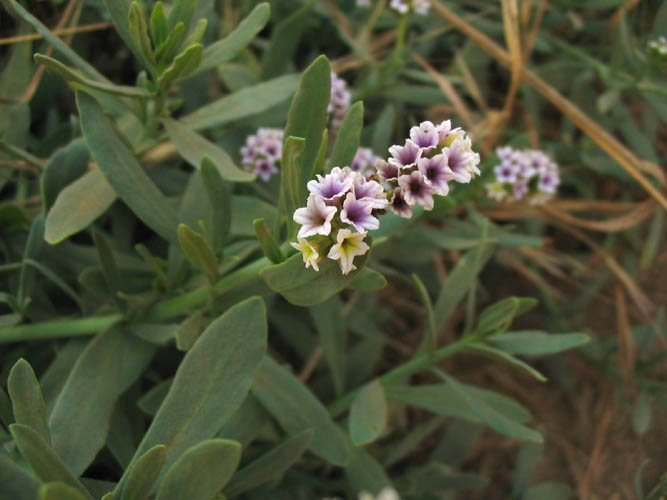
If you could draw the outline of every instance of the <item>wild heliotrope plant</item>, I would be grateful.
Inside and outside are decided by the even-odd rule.
[[[357,268],[353,263],[354,257],[364,255],[370,246],[364,241],[368,231],[378,229],[380,225],[378,217],[385,213],[385,208],[390,207],[393,212],[404,218],[412,217],[412,206],[417,205],[428,211],[433,209],[435,195],[446,196],[449,192],[449,181],[466,183],[479,173],[479,154],[473,151],[470,139],[461,128],[452,129],[450,120],[446,120],[438,125],[425,121],[411,128],[410,135],[403,146],[395,145],[389,148],[390,156],[387,161],[379,159],[376,163],[376,172],[367,177],[349,167],[334,167],[326,176],[319,175],[307,185],[309,193],[306,206],[296,210],[292,219],[302,226],[297,235],[299,241],[291,245],[302,253],[305,265],[319,271],[318,264],[324,257],[338,261],[343,275]]]
[[[508,200],[515,201],[526,199],[532,204],[542,203],[554,196],[560,183],[559,166],[554,162],[543,152],[539,150],[515,150],[509,147],[498,148],[496,152],[501,162],[493,168],[496,176],[495,182],[487,184],[486,188],[489,197],[498,201]]]

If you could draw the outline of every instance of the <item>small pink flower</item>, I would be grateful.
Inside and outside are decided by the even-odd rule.
[[[423,175],[418,171],[414,171],[410,174],[399,177],[398,182],[399,186],[403,189],[405,200],[409,205],[419,204],[421,206],[426,210],[432,210],[434,205],[433,196],[435,189],[427,184]]]
[[[318,234],[325,235],[329,235],[331,231],[331,222],[337,210],[335,206],[327,206],[324,200],[319,196],[315,195],[311,195],[308,199],[306,207],[297,209],[294,213],[293,220],[297,223],[302,225],[298,233],[298,237],[304,238]]]

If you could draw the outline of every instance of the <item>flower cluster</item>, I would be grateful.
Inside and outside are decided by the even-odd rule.
[[[424,15],[428,13],[430,6],[429,0],[391,0],[390,7],[392,8],[401,14],[407,14],[411,9],[416,13]]]
[[[372,495],[372,494],[367,492],[363,492],[359,493],[358,500],[401,500],[398,494],[392,487],[385,487],[379,492],[377,496]],[[337,498],[326,498],[322,500],[340,500]]]
[[[663,57],[667,56],[667,36],[661,36],[657,39],[649,42],[648,45],[649,49],[653,51],[658,55]]]
[[[348,90],[346,81],[336,75],[333,71],[331,74],[331,89],[330,100],[327,110],[331,120],[331,124],[332,132],[335,134],[340,127],[350,105],[351,96]]]
[[[407,14],[411,9],[418,14],[427,14],[430,8],[429,0],[391,0],[390,7],[401,14]],[[356,5],[360,7],[366,7],[370,6],[370,0],[356,0]]]
[[[461,128],[452,129],[450,120],[446,120],[437,125],[427,120],[411,128],[410,135],[403,146],[395,145],[389,148],[390,157],[387,161],[381,160],[376,164],[378,178],[383,181],[389,194],[390,208],[399,216],[409,218],[413,215],[411,206],[417,204],[426,210],[431,210],[434,205],[433,195],[446,196],[449,191],[449,180],[467,184],[476,175],[480,174],[478,167],[480,160],[479,154],[473,151],[471,140]]]
[[[448,181],[467,183],[478,173],[479,155],[473,151],[470,139],[461,128],[452,129],[449,119],[437,125],[427,121],[411,128],[410,135],[403,146],[395,145],[389,148],[390,157],[387,161],[377,158],[366,148],[359,148],[351,167],[335,167],[325,176],[319,175],[307,184],[309,195],[306,206],[295,210],[293,220],[301,225],[297,236],[299,241],[291,245],[301,252],[306,268],[311,267],[317,271],[319,262],[325,257],[338,261],[343,275],[357,268],[353,264],[354,257],[365,254],[369,248],[364,241],[367,231],[379,228],[378,216],[384,213],[388,206],[398,215],[407,218],[412,216],[412,206],[417,204],[429,211],[434,207],[433,195],[447,195],[449,191]],[[369,164],[375,160],[375,171],[368,174]]]
[[[542,203],[554,195],[560,183],[558,165],[549,158],[544,152],[537,150],[515,150],[509,146],[495,150],[501,162],[494,169],[496,180],[486,186],[489,197],[498,201],[507,200],[516,201],[526,198],[533,204]]]
[[[291,245],[301,252],[306,266],[319,270],[318,264],[325,257],[338,261],[343,275],[357,268],[353,263],[354,256],[360,256],[366,253],[370,247],[364,241],[368,230],[379,229],[378,212],[385,208],[388,202],[382,185],[373,180],[367,180],[362,174],[347,167],[335,167],[325,176],[319,175],[307,184],[309,194],[306,207],[296,209],[292,219],[302,226],[297,234],[298,242]]]
[[[277,164],[279,163],[282,155],[283,129],[267,128],[259,128],[256,134],[247,137],[245,146],[241,147],[242,164],[265,181],[269,180],[271,176],[278,172]]]
[[[375,166],[380,157],[374,154],[370,148],[363,147],[359,147],[350,165],[351,170],[361,173],[367,178],[371,176],[375,171]]]

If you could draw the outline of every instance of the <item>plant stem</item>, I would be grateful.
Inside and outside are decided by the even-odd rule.
[[[378,380],[383,384],[387,384],[393,381],[413,374],[428,368],[433,364],[454,354],[466,348],[471,344],[478,340],[476,336],[469,335],[461,338],[455,342],[441,348],[432,353],[428,353],[419,354],[409,361],[379,377]],[[330,413],[334,418],[344,412],[352,403],[356,396],[364,386],[361,386],[351,391],[337,400],[329,408]]]

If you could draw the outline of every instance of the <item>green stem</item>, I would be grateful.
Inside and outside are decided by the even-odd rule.
[[[0,344],[19,341],[32,340],[42,340],[95,334],[122,320],[124,315],[118,314],[95,316],[87,318],[47,321],[4,328],[0,329]],[[158,304],[141,320],[149,322],[173,318],[188,313],[193,307],[205,304],[208,298],[210,286],[206,285],[183,295]],[[260,271],[271,264],[267,258],[263,257],[232,273],[218,281],[214,288],[219,293],[223,293],[235,287],[248,281],[258,275]]]
[[[461,338],[455,342],[441,348],[432,353],[426,353],[418,355],[409,361],[379,377],[378,380],[384,385],[396,380],[413,374],[428,368],[432,365],[464,349],[478,340],[476,336],[469,335]],[[330,413],[334,418],[344,412],[352,403],[354,399],[363,387],[363,385],[351,391],[334,402],[329,408]]]

